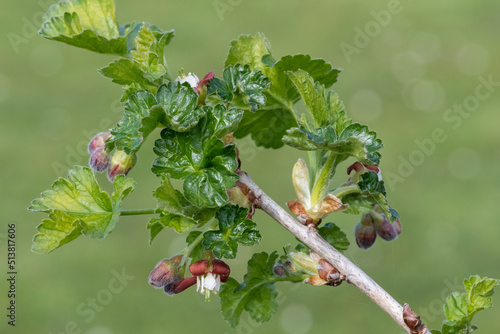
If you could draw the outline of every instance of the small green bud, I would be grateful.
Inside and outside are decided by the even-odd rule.
[[[108,180],[113,181],[115,177],[121,174],[127,175],[130,170],[134,167],[137,161],[137,155],[135,152],[129,155],[125,151],[117,150],[113,155],[110,162],[108,169]]]

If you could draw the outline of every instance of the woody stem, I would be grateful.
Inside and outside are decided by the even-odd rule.
[[[317,231],[311,231],[305,226],[301,224],[274,201],[259,187],[255,184],[247,174],[242,173],[240,177],[239,181],[247,185],[260,200],[260,208],[289,231],[312,250],[332,265],[343,275],[345,275],[347,282],[354,285],[370,298],[392,318],[407,333],[411,333],[410,328],[404,323],[403,316],[403,307],[390,295],[364,272],[343,255],[320,236]],[[431,334],[429,330],[425,330],[424,334]]]

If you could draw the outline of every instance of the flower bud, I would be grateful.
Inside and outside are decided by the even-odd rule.
[[[156,288],[162,288],[168,284],[177,283],[177,284],[182,280],[181,273],[178,267],[183,257],[184,256],[178,255],[168,259],[164,259],[157,264],[150,274],[149,279],[149,284]]]
[[[91,154],[97,150],[100,149],[104,148],[106,140],[111,136],[111,132],[101,132],[94,136],[89,143],[88,148],[88,152]]]
[[[374,243],[376,239],[376,233],[373,224],[367,225],[366,225],[361,222],[360,222],[355,225],[354,231],[356,242],[359,248],[363,249],[367,249],[371,247]]]
[[[89,161],[89,165],[93,170],[97,172],[101,172],[105,170],[109,166],[110,158],[109,154],[106,151],[104,147],[100,147],[92,152]]]
[[[133,168],[137,161],[137,155],[135,152],[129,155],[124,151],[119,150],[114,153],[111,159],[108,169],[108,180],[113,181],[115,177],[121,174],[127,175],[129,171]]]
[[[277,276],[283,278],[288,276],[288,275],[287,271],[283,265],[284,264],[276,263],[273,267],[273,273]]]
[[[296,270],[312,275],[318,275],[318,261],[314,259],[309,255],[301,252],[292,252],[288,254],[288,255],[292,268]]]
[[[402,232],[402,227],[400,222],[399,219],[396,219],[393,223],[394,226],[398,235],[400,235]]]
[[[304,205],[306,212],[310,207],[311,196],[310,191],[310,182],[309,173],[307,165],[304,160],[299,159],[294,166],[292,172],[292,179],[295,191],[297,195],[298,201]]]
[[[199,95],[198,102],[199,105],[203,105],[205,104],[205,100],[207,95],[208,87],[207,87],[209,83],[214,77],[214,73],[215,72],[211,71],[200,81],[199,82],[196,89]]]
[[[376,229],[376,233],[382,238],[387,241],[390,241],[396,239],[398,235],[397,231],[395,227],[392,223],[388,221],[384,214],[383,216],[384,220],[376,222],[375,221]]]

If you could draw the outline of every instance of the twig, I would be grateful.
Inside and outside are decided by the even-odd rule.
[[[405,323],[403,319],[403,307],[363,271],[322,238],[317,231],[311,231],[305,226],[301,224],[274,201],[259,187],[256,185],[246,173],[241,173],[239,181],[248,186],[250,190],[254,193],[256,198],[260,199],[259,207],[315,252],[331,264],[342,274],[346,276],[346,282],[354,285],[370,298],[381,308],[394,319],[394,321],[408,333],[414,333]],[[429,330],[425,330],[424,334],[431,334]]]

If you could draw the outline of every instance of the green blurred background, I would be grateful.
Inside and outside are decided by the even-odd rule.
[[[174,74],[182,67],[201,76],[213,69],[219,76],[230,41],[242,33],[264,32],[271,42],[274,58],[302,52],[323,58],[344,70],[335,86],[353,120],[369,124],[384,141],[382,172],[394,179],[388,187],[389,201],[402,215],[403,234],[390,244],[379,239],[370,251],[361,251],[354,244],[346,254],[400,302],[408,302],[431,328],[440,328],[442,300],[453,290],[460,290],[462,279],[472,274],[500,278],[499,176],[500,150],[498,146],[500,91],[498,86],[458,123],[445,121],[443,117],[453,105],[471,102],[482,77],[500,81],[499,1],[401,1],[398,10],[383,27],[375,21],[374,14],[391,6],[389,1],[283,1],[243,0],[197,1],[117,0],[117,16],[120,24],[145,20],[166,29],[174,28],[177,34],[167,49],[168,62]],[[45,4],[25,0],[2,3],[0,50],[0,141],[2,166],[0,176],[2,223],[0,231],[2,272],[6,273],[6,223],[17,223],[18,273],[17,328],[6,326],[6,279],[1,280],[2,311],[1,332],[110,334],[139,333],[394,333],[402,332],[383,311],[353,287],[345,284],[335,288],[280,284],[280,309],[267,324],[257,325],[244,312],[239,329],[230,329],[220,315],[218,297],[207,303],[192,289],[172,298],[146,284],[149,272],[160,259],[171,256],[184,246],[183,238],[170,231],[161,233],[152,246],[148,246],[147,217],[123,217],[112,234],[104,242],[83,237],[44,257],[30,252],[31,239],[44,215],[26,211],[28,204],[74,164],[86,164],[88,137],[115,124],[121,117],[120,88],[95,71],[114,59],[44,39],[34,34],[33,21],[37,27]],[[246,139],[239,141],[245,170],[280,204],[295,199],[289,176],[294,162],[304,153],[288,148],[272,151],[262,150]],[[229,261],[235,277],[240,281],[253,251],[280,249],[294,239],[260,211],[255,217],[263,236],[262,244],[254,249],[240,247],[239,261]],[[141,152],[139,163],[129,175],[139,182],[137,189],[124,203],[125,209],[155,206],[151,191],[159,182],[149,170],[153,156],[151,148],[155,139],[153,134]],[[134,277],[120,293],[115,293],[94,317],[76,314],[79,308],[87,309],[88,298],[105,295],[114,270]],[[480,334],[498,331],[499,307],[477,315]],[[416,142],[428,140],[436,128],[443,129],[447,139],[428,154],[420,153]],[[354,243],[352,229],[358,218],[336,213],[330,219],[343,228]],[[367,28],[372,35],[362,48],[356,30]],[[357,46],[357,52],[347,57],[340,47],[346,44]],[[416,166],[410,172],[401,169],[410,158]],[[98,179],[104,184],[108,183],[102,174]],[[493,298],[500,306],[500,295]]]

